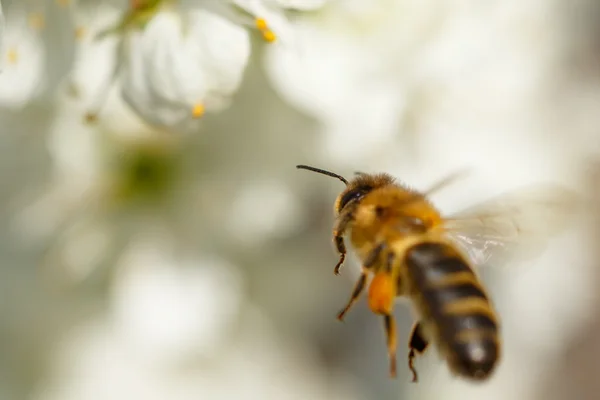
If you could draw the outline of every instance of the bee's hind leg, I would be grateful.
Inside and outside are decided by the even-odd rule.
[[[390,377],[395,378],[397,374],[396,347],[397,349],[397,337],[395,320],[391,314],[384,314],[384,326],[386,337],[389,361],[390,365]]]
[[[413,327],[409,342],[409,347],[408,364],[409,368],[413,374],[413,382],[418,382],[418,376],[415,368],[414,367],[414,360],[416,356],[416,353],[423,354],[427,348],[429,344],[423,335],[421,322],[417,322]]]

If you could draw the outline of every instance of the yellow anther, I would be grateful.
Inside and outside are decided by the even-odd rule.
[[[257,30],[264,31],[269,29],[266,20],[262,18],[256,18],[255,22]]]
[[[62,7],[65,7],[69,5],[70,1],[71,0],[56,0],[56,4]]]
[[[255,21],[256,28],[260,31],[262,35],[264,40],[270,43],[276,41],[277,37],[274,32],[270,29],[265,19],[261,18],[256,18]]]
[[[267,31],[263,31],[262,34],[264,40],[270,43],[274,42],[277,38],[275,34],[270,30],[265,30]]]
[[[198,118],[202,117],[205,113],[206,110],[205,109],[204,105],[200,103],[198,103],[194,105],[192,109],[192,115],[194,118]]]
[[[7,52],[7,59],[10,64],[15,64],[17,63],[19,58],[19,54],[16,48],[9,48]]]
[[[30,27],[36,30],[41,30],[43,29],[45,25],[45,21],[44,16],[40,13],[33,13],[29,15],[28,20]]]
[[[76,27],[74,33],[76,39],[80,40],[85,36],[86,32],[87,32],[85,27],[84,27],[78,26],[80,27]]]

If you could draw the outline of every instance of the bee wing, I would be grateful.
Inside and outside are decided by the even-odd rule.
[[[542,252],[551,238],[567,228],[579,207],[579,198],[576,193],[560,186],[548,184],[512,191],[466,209],[448,217],[443,227],[446,233],[470,258],[477,266],[492,265],[500,266],[508,260],[522,261],[533,257]]]

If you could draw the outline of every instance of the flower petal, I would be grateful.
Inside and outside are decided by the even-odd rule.
[[[3,31],[3,51],[0,55],[1,62],[3,67],[3,72],[0,76],[0,106],[18,109],[24,106],[39,93],[43,80],[43,73],[45,58],[41,36],[34,16],[28,15],[26,10],[18,5],[7,11],[6,24]]]
[[[269,3],[275,4],[282,8],[298,10],[314,10],[322,7],[330,0],[268,0]]]
[[[250,53],[250,45],[247,32],[218,15],[202,10],[191,10],[184,16],[172,10],[165,10],[156,15],[146,27],[144,31],[134,31],[126,38],[124,68],[122,78],[122,93],[125,100],[140,116],[153,125],[168,127],[191,128],[195,126],[197,118],[207,111],[218,111],[227,106],[231,96],[235,93],[241,82]]]
[[[2,9],[2,5],[0,0],[0,55],[4,54],[4,28],[5,24],[4,15]],[[2,57],[0,57],[0,73],[1,73],[3,69],[4,61]]]

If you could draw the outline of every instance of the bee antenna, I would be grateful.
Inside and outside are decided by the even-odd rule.
[[[340,180],[345,184],[348,185],[348,181],[342,176],[329,171],[305,165],[297,165],[296,168],[301,169],[303,169],[315,172],[322,174],[339,179]]]

